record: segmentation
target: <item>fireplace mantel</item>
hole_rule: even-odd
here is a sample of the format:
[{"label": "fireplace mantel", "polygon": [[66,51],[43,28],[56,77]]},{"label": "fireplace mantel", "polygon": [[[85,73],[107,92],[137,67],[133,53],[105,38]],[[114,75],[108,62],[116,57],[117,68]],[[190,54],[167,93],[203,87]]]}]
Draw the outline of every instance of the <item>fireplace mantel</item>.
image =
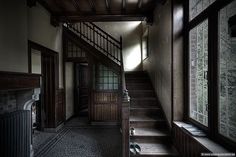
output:
[{"label": "fireplace mantel", "polygon": [[[0,143],[3,144],[3,153],[0,155],[7,156],[32,157],[33,157],[32,137],[31,132],[32,132],[31,111],[31,106],[35,101],[39,100],[41,75],[35,74],[24,73],[8,72],[4,72],[0,71],[0,130],[3,131],[3,134],[0,134]],[[18,152],[14,150],[23,150]]]},{"label": "fireplace mantel", "polygon": [[39,88],[40,86],[40,79],[41,75],[37,74],[24,73],[12,72],[6,72],[0,71],[0,91],[3,90],[19,90],[30,89]]}]

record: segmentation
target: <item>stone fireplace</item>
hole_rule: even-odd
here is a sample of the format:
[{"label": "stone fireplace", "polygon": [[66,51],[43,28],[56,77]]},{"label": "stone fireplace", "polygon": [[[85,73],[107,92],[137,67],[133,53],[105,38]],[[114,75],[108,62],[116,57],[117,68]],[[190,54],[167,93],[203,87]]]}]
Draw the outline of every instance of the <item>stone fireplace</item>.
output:
[{"label": "stone fireplace", "polygon": [[2,157],[9,157],[13,156],[24,157],[33,157],[32,140],[32,118],[31,107],[34,102],[39,100],[40,88],[40,75],[36,75],[19,73],[14,73],[0,72],[0,131],[1,129],[0,138],[0,144],[3,148],[0,152]]}]

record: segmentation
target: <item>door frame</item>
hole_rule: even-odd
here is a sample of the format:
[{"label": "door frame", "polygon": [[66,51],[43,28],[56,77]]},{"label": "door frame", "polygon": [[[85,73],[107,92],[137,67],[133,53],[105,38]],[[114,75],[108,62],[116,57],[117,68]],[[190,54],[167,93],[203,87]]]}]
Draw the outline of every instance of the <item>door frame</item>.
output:
[{"label": "door frame", "polygon": [[[37,50],[41,52],[41,73],[42,77],[41,81],[41,85],[40,108],[40,123],[39,130],[44,130],[44,128],[53,128],[57,127],[57,123],[55,118],[51,118],[55,117],[56,107],[56,93],[59,88],[59,57],[58,53],[41,45],[29,40],[28,41],[28,73],[32,73],[32,60],[31,62],[32,53],[31,49],[33,49]],[[53,84],[51,92],[52,97],[51,104],[53,106],[49,106],[46,108],[51,109],[52,107],[53,111],[53,112],[51,117],[50,119],[50,116],[47,117],[45,106],[43,104],[45,100],[44,85],[44,81],[43,77],[45,77],[45,75],[43,73],[43,59],[47,58],[48,56],[53,57],[53,61],[52,63],[54,66],[52,73],[56,75],[55,76],[53,80],[48,80]],[[47,125],[45,121],[47,118],[48,123]],[[62,111],[65,112],[65,111],[66,110]],[[44,113],[45,111],[45,115]]]}]

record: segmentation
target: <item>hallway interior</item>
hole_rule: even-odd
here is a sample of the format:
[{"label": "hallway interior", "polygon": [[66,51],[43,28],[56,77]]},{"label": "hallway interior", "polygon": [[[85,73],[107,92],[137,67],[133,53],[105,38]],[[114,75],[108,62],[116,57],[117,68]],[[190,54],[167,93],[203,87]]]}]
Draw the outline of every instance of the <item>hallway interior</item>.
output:
[{"label": "hallway interior", "polygon": [[0,157],[174,157],[227,156],[236,156],[236,27],[236,0],[0,0],[0,146]]}]

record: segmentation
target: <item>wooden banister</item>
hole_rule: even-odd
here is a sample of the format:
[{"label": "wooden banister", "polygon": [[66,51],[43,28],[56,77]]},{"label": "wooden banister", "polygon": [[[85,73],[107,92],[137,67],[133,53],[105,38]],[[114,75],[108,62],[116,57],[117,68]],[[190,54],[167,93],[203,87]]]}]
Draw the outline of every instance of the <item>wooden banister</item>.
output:
[{"label": "wooden banister", "polygon": [[112,60],[117,64],[121,66],[121,54],[121,41],[119,41],[110,35],[94,24],[90,22],[80,22],[78,23],[72,24],[68,23],[63,25],[75,33],[79,37],[84,40],[92,46],[101,52]]}]

